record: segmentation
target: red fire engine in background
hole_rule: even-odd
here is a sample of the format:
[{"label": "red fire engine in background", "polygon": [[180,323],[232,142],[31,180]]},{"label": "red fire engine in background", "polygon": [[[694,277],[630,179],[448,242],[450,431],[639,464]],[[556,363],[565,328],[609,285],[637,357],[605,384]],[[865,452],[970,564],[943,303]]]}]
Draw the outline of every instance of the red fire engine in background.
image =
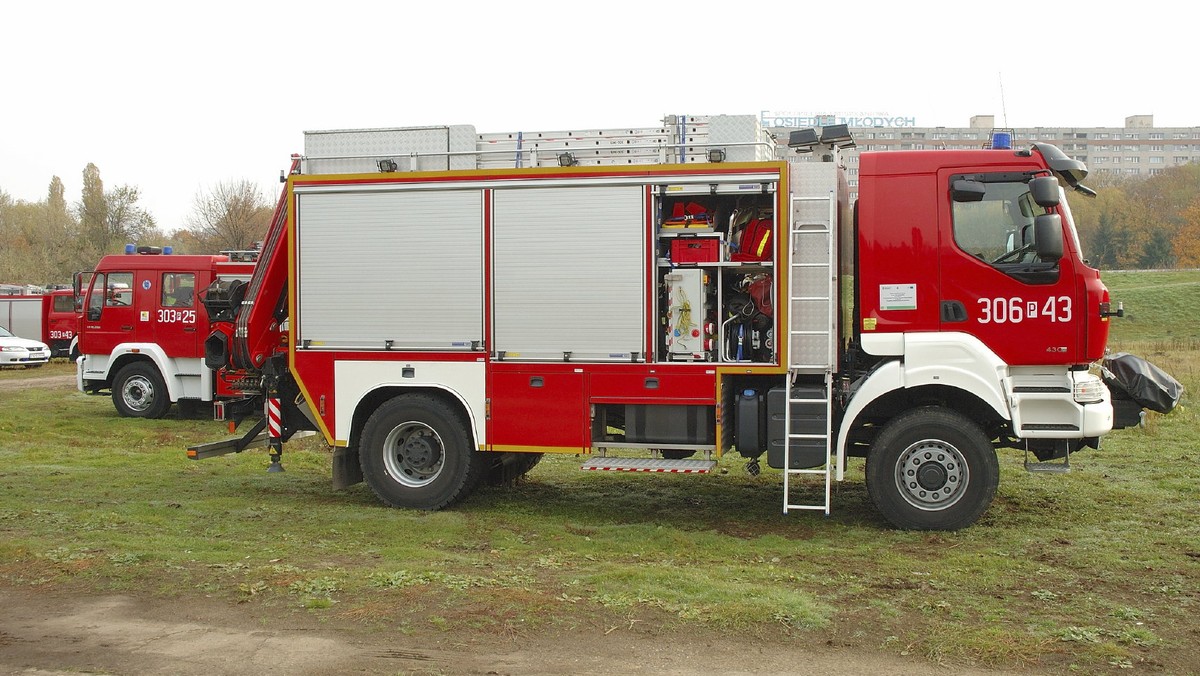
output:
[{"label": "red fire engine in background", "polygon": [[[742,456],[756,473],[760,456],[783,473],[783,509],[830,510],[830,483],[843,478],[848,457],[865,457],[867,490],[883,516],[901,528],[954,529],[971,525],[989,507],[999,481],[998,449],[1020,449],[1030,469],[1061,469],[1066,455],[1097,443],[1115,424],[1108,388],[1091,367],[1104,355],[1110,315],[1108,292],[1082,254],[1066,191],[1084,191],[1085,166],[1044,142],[1023,148],[862,153],[855,200],[837,153],[852,142],[844,126],[795,132],[784,149],[751,116],[671,117],[656,129],[480,135],[468,126],[307,133],[305,157],[297,156],[250,282],[217,282],[207,292],[213,327],[204,352],[212,369],[250,372],[265,394],[264,420],[242,438],[191,447],[194,460],[241,450],[265,435],[277,471],[283,442],[300,430],[318,430],[332,446],[335,488],[364,480],[389,505],[438,510],[464,498],[484,479],[522,474],[545,453],[580,454],[584,469],[705,473],[723,457]],[[151,381],[151,359],[126,351],[82,368],[120,389]],[[154,291],[143,306],[110,308],[124,329],[165,308],[157,299],[168,282],[153,268],[124,272],[131,289]],[[825,481],[823,496],[800,504],[792,495],[802,474]]]},{"label": "red fire engine in background", "polygon": [[0,324],[16,335],[25,338],[40,340],[51,348],[51,357],[66,357],[72,355],[76,335],[78,331],[78,319],[73,291],[69,289],[55,289],[44,294],[30,295],[0,295]]},{"label": "red fire engine in background", "polygon": [[82,310],[78,339],[77,386],[81,391],[94,394],[110,392],[117,411],[124,416],[158,418],[166,414],[173,402],[222,402],[227,399],[242,400],[250,395],[237,388],[242,384],[238,373],[226,372],[217,375],[203,364],[203,343],[210,330],[209,316],[202,306],[201,291],[217,281],[250,279],[258,252],[230,252],[220,255],[171,255],[171,248],[128,246],[125,254],[103,256],[87,280],[80,276],[77,281]]}]

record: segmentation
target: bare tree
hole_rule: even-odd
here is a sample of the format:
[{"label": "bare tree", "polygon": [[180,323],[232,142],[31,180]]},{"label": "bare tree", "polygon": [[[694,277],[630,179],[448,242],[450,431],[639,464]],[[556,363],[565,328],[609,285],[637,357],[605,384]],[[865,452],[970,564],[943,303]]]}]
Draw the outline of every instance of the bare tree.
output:
[{"label": "bare tree", "polygon": [[192,212],[185,220],[187,230],[195,237],[196,243],[208,252],[227,250],[246,250],[252,248],[254,243],[262,239],[268,228],[272,212],[271,204],[258,186],[247,180],[243,179],[220,183],[196,195]]}]

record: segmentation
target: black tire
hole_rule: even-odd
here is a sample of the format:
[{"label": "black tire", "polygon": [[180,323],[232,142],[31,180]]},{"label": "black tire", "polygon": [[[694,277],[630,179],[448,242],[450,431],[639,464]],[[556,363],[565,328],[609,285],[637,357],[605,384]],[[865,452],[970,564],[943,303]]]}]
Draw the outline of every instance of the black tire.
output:
[{"label": "black tire", "polygon": [[438,399],[423,395],[404,395],[385,402],[368,419],[363,429],[359,458],[364,479],[379,499],[390,506],[426,510],[438,510],[461,501],[475,489],[483,476],[486,464],[480,453],[471,447],[467,423],[456,411]]},{"label": "black tire", "polygon": [[542,453],[506,452],[504,453],[493,453],[486,456],[488,462],[483,481],[486,486],[499,486],[512,485],[531,470],[542,460]]},{"label": "black tire", "polygon": [[866,484],[869,495],[881,514],[897,528],[916,530],[957,530],[973,524],[986,510],[994,498],[999,480],[999,468],[996,452],[978,424],[960,413],[943,408],[921,408],[904,413],[889,422],[873,443],[868,455],[866,470]]},{"label": "black tire", "polygon": [[155,366],[148,362],[134,362],[123,367],[114,378],[112,386],[112,396],[115,407],[121,416],[154,419],[163,417],[169,409],[171,402],[165,383]]}]

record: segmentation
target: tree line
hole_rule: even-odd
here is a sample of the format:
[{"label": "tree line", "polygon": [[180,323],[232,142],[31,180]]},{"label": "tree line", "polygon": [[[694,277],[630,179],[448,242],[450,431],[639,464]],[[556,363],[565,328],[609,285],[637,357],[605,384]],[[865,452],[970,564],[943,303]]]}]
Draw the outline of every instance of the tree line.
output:
[{"label": "tree line", "polygon": [[1094,199],[1072,194],[1070,203],[1085,255],[1092,265],[1104,269],[1152,269],[1200,267],[1200,164],[1192,163],[1164,169],[1161,173],[1145,177],[1096,174],[1089,176],[1086,184],[1098,192]]},{"label": "tree line", "polygon": [[61,178],[52,176],[44,199],[37,201],[16,200],[0,187],[0,283],[45,285],[70,283],[73,273],[92,269],[102,255],[122,252],[127,243],[154,246],[171,246],[179,254],[214,254],[226,250],[248,250],[265,235],[274,206],[256,184],[246,180],[224,182],[197,193],[183,228],[167,234],[158,225],[153,215],[140,204],[141,192],[136,186],[122,185],[106,189],[97,166],[89,163],[82,173],[83,185],[79,199],[69,203]]},{"label": "tree line", "polygon": [[[122,185],[106,189],[97,166],[89,163],[83,171],[83,186],[79,200],[69,203],[60,177],[52,177],[44,200],[33,202],[13,198],[0,188],[0,282],[28,284],[68,283],[75,271],[91,269],[101,255],[121,252],[128,241],[146,245],[171,245],[177,253],[214,254],[224,250],[247,250],[265,235],[274,206],[257,186],[248,180],[229,181],[197,193],[183,229],[167,234],[160,229],[152,214],[139,205],[140,191],[136,186]],[[1149,177],[1094,174],[1087,183],[1098,192],[1094,199],[1074,194],[1070,202],[1086,258],[1101,269],[1152,269],[1200,266],[1200,163],[1168,168]]]}]

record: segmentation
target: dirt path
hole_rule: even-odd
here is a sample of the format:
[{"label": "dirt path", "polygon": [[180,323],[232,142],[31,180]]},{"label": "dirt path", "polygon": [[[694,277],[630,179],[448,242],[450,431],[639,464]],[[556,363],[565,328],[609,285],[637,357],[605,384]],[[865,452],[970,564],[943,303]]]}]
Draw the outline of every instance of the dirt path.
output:
[{"label": "dirt path", "polygon": [[268,676],[343,673],[370,674],[520,674],[531,675],[640,673],[647,674],[731,674],[818,673],[827,676],[873,673],[898,675],[1003,673],[942,668],[879,654],[803,644],[803,639],[773,647],[745,637],[648,636],[627,630],[503,638],[491,635],[428,631],[418,634],[330,624],[303,613],[283,612],[277,619],[262,616],[269,610],[199,598],[181,603],[119,595],[90,598],[66,597],[24,589],[0,589],[0,674],[87,674],[208,676],[215,674]]},{"label": "dirt path", "polygon": [[75,375],[48,375],[0,380],[0,391],[9,391],[20,390],[38,387],[46,388],[73,387],[75,382]]}]

